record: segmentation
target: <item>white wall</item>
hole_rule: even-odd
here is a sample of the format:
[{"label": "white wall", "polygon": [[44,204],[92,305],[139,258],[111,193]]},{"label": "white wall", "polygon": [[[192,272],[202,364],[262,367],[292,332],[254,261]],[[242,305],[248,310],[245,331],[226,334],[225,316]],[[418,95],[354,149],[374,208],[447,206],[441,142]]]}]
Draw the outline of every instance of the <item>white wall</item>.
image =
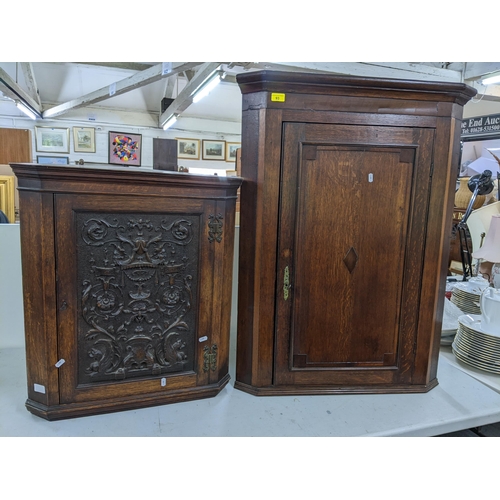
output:
[{"label": "white wall", "polygon": [[463,116],[464,118],[468,118],[500,113],[500,102],[483,99],[476,97],[464,105]]},{"label": "white wall", "polygon": [[[48,155],[47,153],[36,152],[35,127],[61,127],[70,129],[70,152],[50,155],[69,157],[70,165],[82,158],[85,162],[102,163],[108,163],[108,133],[112,131],[138,134],[142,135],[141,167],[152,168],[153,164],[153,138],[191,138],[200,140],[200,148],[202,139],[217,140],[224,140],[228,142],[241,142],[241,123],[194,118],[181,116],[172,128],[165,131],[157,127],[158,116],[152,114],[102,108],[92,108],[78,109],[52,120],[46,120],[40,119],[35,121],[23,116],[12,103],[0,100],[0,128],[13,128],[28,129],[32,131],[32,150],[33,162],[36,162],[36,155]],[[92,127],[96,129],[96,153],[75,153],[73,142],[73,127]],[[178,160],[179,165],[190,168],[222,169],[233,170],[235,166],[234,162],[219,161],[185,160]]]},{"label": "white wall", "polygon": [[21,264],[20,235],[20,228],[19,224],[0,224],[0,348],[17,347],[24,347],[24,327],[22,281]]}]

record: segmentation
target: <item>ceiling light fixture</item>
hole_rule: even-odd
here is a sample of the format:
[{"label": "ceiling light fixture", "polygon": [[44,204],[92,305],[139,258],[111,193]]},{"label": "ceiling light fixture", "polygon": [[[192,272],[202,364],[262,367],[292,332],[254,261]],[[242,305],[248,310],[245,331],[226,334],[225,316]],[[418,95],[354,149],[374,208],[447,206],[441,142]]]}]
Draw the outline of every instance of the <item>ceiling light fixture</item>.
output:
[{"label": "ceiling light fixture", "polygon": [[493,74],[487,78],[484,79],[480,82],[484,85],[488,85],[498,83],[500,82],[500,73],[496,73],[498,74]]},{"label": "ceiling light fixture", "polygon": [[18,109],[19,109],[25,114],[32,119],[35,120],[37,119],[37,115],[29,108],[21,102],[20,101],[16,101],[16,105]]},{"label": "ceiling light fixture", "polygon": [[172,126],[177,120],[177,115],[173,114],[167,119],[163,126],[163,130],[166,130]]},{"label": "ceiling light fixture", "polygon": [[208,95],[220,82],[224,77],[225,73],[217,69],[216,72],[208,77],[195,91],[192,95],[192,102],[196,103]]}]

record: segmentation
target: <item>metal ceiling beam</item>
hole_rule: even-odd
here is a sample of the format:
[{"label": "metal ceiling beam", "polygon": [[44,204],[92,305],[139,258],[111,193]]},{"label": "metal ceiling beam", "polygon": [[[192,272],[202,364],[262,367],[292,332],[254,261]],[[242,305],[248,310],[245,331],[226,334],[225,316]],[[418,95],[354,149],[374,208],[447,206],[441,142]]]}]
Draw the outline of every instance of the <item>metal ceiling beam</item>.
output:
[{"label": "metal ceiling beam", "polygon": [[73,100],[67,102],[48,109],[43,112],[43,118],[50,118],[61,115],[70,111],[76,109],[109,99],[109,98],[120,95],[150,84],[178,73],[195,67],[201,64],[200,62],[184,62],[180,63],[171,63],[168,67],[164,63],[156,65],[122,80]]},{"label": "metal ceiling beam", "polygon": [[489,74],[500,71],[500,62],[467,62],[466,65],[464,77],[465,80],[480,80],[485,77]]},{"label": "metal ceiling beam", "polygon": [[462,73],[459,71],[416,63],[378,62],[259,62],[257,63],[235,63],[243,66],[247,69],[250,67],[254,69],[266,69],[288,71],[303,71],[349,75],[358,76],[391,78],[404,79],[414,79],[435,81],[462,82]]},{"label": "metal ceiling beam", "polygon": [[91,65],[96,66],[107,67],[111,68],[128,70],[139,71],[143,71],[155,65],[154,64],[129,62],[76,62],[75,64]]},{"label": "metal ceiling beam", "polygon": [[5,89],[3,93],[8,97],[21,102],[34,110],[40,116],[42,116],[42,110],[40,105],[23,89],[2,69],[0,67],[0,83]]},{"label": "metal ceiling beam", "polygon": [[37,102],[37,103],[41,108],[41,102],[35,77],[32,62],[21,62],[19,63],[24,75],[27,89],[32,98]]},{"label": "metal ceiling beam", "polygon": [[221,62],[205,62],[199,69],[196,74],[188,83],[179,94],[178,96],[159,118],[159,127],[161,128],[173,114],[179,114],[186,109],[192,104],[192,95],[199,86],[220,66]]},{"label": "metal ceiling beam", "polygon": [[174,78],[167,78],[165,85],[164,96],[164,97],[169,98],[173,98],[174,89],[175,87],[175,83]]}]

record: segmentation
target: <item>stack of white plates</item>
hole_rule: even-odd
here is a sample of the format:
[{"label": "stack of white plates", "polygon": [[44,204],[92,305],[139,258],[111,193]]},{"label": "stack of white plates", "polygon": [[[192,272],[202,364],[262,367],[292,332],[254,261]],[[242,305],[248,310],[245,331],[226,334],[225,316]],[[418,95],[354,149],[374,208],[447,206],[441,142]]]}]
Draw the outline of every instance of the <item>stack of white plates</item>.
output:
[{"label": "stack of white plates", "polygon": [[484,330],[481,326],[481,315],[463,315],[458,318],[459,327],[452,344],[452,350],[457,359],[478,369],[496,374],[500,374],[500,336]]},{"label": "stack of white plates", "polygon": [[457,306],[462,312],[469,314],[477,315],[481,314],[480,305],[481,290],[477,290],[469,285],[467,282],[457,283],[453,289],[451,297],[451,302]]}]

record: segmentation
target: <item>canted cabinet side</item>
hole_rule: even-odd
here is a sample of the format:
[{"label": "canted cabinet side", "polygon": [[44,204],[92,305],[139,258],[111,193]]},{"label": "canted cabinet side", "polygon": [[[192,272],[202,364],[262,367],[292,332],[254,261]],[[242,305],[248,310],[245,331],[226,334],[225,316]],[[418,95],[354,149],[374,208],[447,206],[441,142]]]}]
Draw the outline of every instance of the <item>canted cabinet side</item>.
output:
[{"label": "canted cabinet side", "polygon": [[446,273],[445,257],[450,222],[453,185],[457,171],[458,134],[463,104],[476,92],[465,85],[331,76],[262,71],[237,77],[243,95],[241,220],[236,387],[257,395],[294,394],[324,394],[348,392],[426,392],[437,384],[436,373],[442,308],[440,304]]},{"label": "canted cabinet side", "polygon": [[[29,387],[28,410],[49,420],[122,410],[215,396],[228,383],[229,329],[236,192],[240,184],[240,178],[221,179],[166,172],[100,168],[87,169],[13,164],[21,192],[23,267],[26,313],[27,361],[30,384],[46,387],[43,397]],[[43,279],[47,294],[40,295],[39,279]],[[38,270],[40,260],[45,254],[47,267]],[[32,200],[44,200],[44,213]],[[47,325],[42,330],[37,317],[46,318]],[[35,252],[31,251],[30,240],[37,244]],[[34,296],[37,310],[31,306]],[[47,216],[39,221],[40,212]]]}]

